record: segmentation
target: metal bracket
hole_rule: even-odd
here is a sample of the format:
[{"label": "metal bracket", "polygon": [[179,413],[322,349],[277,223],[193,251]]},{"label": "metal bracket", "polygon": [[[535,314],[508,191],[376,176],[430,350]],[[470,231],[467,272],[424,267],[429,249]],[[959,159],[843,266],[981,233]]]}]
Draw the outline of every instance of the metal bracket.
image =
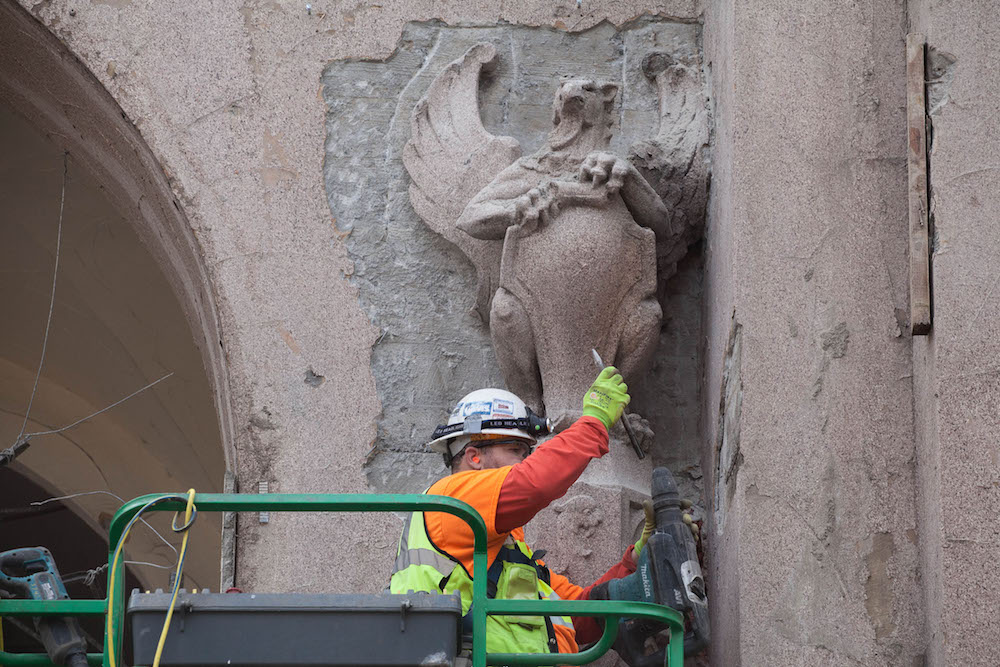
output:
[{"label": "metal bracket", "polygon": [[[261,511],[258,513],[260,525],[269,523],[270,515],[270,511]],[[258,493],[263,494],[267,494],[269,491],[269,481],[260,481],[258,484]]]}]

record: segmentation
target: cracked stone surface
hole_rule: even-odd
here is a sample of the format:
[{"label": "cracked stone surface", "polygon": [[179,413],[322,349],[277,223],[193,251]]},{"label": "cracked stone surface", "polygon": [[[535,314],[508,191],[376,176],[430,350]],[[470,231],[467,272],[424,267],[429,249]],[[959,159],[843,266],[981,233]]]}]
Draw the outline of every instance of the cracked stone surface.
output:
[{"label": "cracked stone surface", "polygon": [[[908,16],[902,4],[886,3],[854,8],[850,22],[817,7],[805,9],[787,24],[789,4],[761,2],[748,6],[714,3],[706,16],[706,58],[711,64],[717,128],[706,260],[706,383],[704,387],[706,437],[717,444],[738,426],[740,467],[707,496],[727,499],[724,518],[710,513],[709,579],[715,664],[812,664],[909,665],[921,663],[925,638],[918,556],[911,347],[897,317],[908,299],[903,49]],[[743,387],[737,426],[718,416],[731,406],[730,343],[734,317],[741,327],[740,380]],[[715,469],[726,468],[731,451],[716,454]],[[772,25],[782,26],[765,37],[759,30]],[[761,39],[730,39],[734,35],[760,35]],[[834,69],[823,54],[836,55]]]}]

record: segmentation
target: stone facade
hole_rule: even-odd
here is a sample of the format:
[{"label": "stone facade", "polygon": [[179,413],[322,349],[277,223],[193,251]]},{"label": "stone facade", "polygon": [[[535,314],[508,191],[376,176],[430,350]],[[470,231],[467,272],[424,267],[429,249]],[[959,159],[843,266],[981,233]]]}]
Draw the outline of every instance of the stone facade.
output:
[{"label": "stone facade", "polygon": [[[37,90],[16,99],[5,82],[3,103],[20,115],[58,119],[47,140],[82,155],[122,218],[132,224],[175,293],[203,363],[220,425],[212,441],[243,492],[351,492],[418,490],[441,472],[439,459],[419,448],[451,403],[468,390],[504,380],[477,302],[476,269],[456,246],[427,229],[412,208],[402,156],[411,110],[439,70],[485,36],[509,49],[478,95],[485,127],[535,149],[551,127],[552,96],[563,74],[613,78],[649,93],[624,99],[615,133],[621,152],[657,125],[656,95],[632,56],[647,44],[688,50],[699,64],[710,121],[702,155],[712,175],[705,232],[659,295],[665,318],[647,376],[635,384],[635,406],[658,434],[651,459],[670,464],[704,511],[713,631],[712,664],[996,664],[1000,556],[997,343],[988,331],[997,319],[995,201],[998,76],[992,55],[1000,43],[991,3],[922,0],[808,5],[786,1],[532,2],[498,5],[411,0],[379,4],[264,2],[167,3],[4,0],[4,13],[42,36],[0,62],[2,72],[15,71],[37,49]],[[244,590],[376,592],[386,584],[400,525],[396,517],[272,515],[269,522],[241,515],[229,567]],[[554,567],[584,580],[612,561],[633,535],[641,492],[622,470],[635,456],[616,434],[613,457],[527,528],[549,548]],[[926,338],[909,334],[904,39],[913,30],[926,34],[930,49],[933,330]]]}]

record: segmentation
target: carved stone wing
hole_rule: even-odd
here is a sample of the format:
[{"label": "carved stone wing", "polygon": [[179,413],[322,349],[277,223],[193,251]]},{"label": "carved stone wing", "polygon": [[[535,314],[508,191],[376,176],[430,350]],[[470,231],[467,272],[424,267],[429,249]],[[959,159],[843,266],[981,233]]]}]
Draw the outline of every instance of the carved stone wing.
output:
[{"label": "carved stone wing", "polygon": [[667,281],[676,271],[676,264],[687,252],[688,246],[702,236],[708,198],[709,173],[703,153],[707,149],[709,136],[708,112],[699,63],[695,55],[675,56],[662,52],[652,52],[645,57],[642,64],[644,74],[657,88],[660,111],[659,131],[654,138],[632,145],[629,158],[662,199],[670,212],[670,226],[674,233],[669,238],[657,239],[659,295],[663,304]]},{"label": "carved stone wing", "polygon": [[521,150],[516,138],[492,136],[483,126],[479,112],[478,95],[480,74],[495,69],[498,58],[495,46],[481,42],[469,49],[463,57],[451,63],[438,75],[412,111],[410,137],[403,150],[403,162],[411,178],[409,193],[413,208],[429,227],[459,247],[476,266],[478,280],[476,309],[484,321],[488,320],[490,302],[498,284],[500,259],[503,241],[478,240],[459,230],[455,224],[470,200],[500,172],[520,157]]}]

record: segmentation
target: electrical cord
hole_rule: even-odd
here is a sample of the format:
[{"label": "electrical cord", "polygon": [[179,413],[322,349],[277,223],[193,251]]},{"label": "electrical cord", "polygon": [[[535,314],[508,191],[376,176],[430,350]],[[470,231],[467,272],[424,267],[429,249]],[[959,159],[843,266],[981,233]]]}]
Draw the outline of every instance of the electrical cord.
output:
[{"label": "electrical cord", "polygon": [[174,532],[184,532],[174,583],[171,601],[167,611],[164,624],[157,647],[152,667],[159,667],[160,659],[167,635],[169,626],[182,578],[182,572],[188,543],[189,529],[193,523],[196,511],[194,504],[195,491],[192,487],[188,492],[188,498],[185,513],[185,524],[180,527],[176,526],[177,513],[175,513],[171,527]]},{"label": "electrical cord", "polygon": [[115,586],[117,578],[118,565],[121,559],[123,549],[130,530],[140,519],[143,514],[154,506],[171,501],[180,501],[187,502],[185,513],[185,524],[179,527],[176,526],[176,512],[172,526],[174,532],[184,532],[174,585],[172,601],[166,617],[166,622],[161,637],[154,665],[158,666],[160,650],[165,639],[167,629],[179,588],[187,544],[188,532],[197,515],[197,510],[194,504],[195,490],[190,488],[187,495],[175,494],[168,494],[152,499],[139,509],[126,526],[121,535],[116,546],[110,565],[108,597],[108,607],[106,615],[106,628],[107,644],[106,649],[109,667],[116,667],[116,654],[121,655],[121,646],[115,639],[112,626],[113,609],[116,598]]}]

